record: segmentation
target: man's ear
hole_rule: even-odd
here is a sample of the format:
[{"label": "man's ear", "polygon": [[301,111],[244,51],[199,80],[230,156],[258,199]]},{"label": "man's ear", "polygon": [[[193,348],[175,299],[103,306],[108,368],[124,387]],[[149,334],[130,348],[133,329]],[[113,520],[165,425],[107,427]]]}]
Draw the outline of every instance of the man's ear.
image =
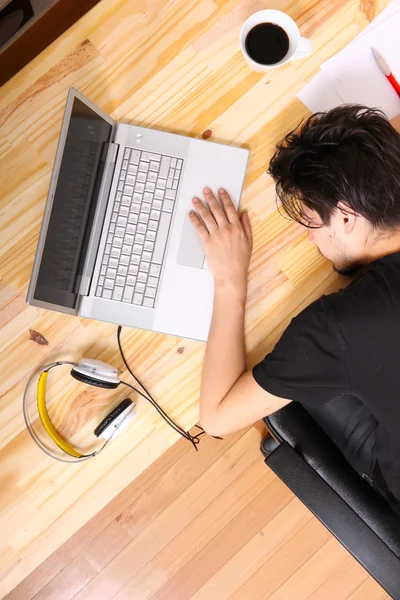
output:
[{"label": "man's ear", "polygon": [[357,213],[347,205],[343,202],[340,201],[337,205],[337,216],[340,218],[344,228],[344,230],[347,235],[351,233],[356,225],[357,219]]}]

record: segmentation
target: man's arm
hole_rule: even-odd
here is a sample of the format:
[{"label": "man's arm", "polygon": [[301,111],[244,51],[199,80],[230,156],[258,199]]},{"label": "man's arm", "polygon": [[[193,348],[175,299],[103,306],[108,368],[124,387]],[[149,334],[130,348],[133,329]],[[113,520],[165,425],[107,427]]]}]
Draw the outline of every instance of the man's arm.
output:
[{"label": "man's arm", "polygon": [[244,344],[244,316],[247,287],[247,276],[252,246],[251,230],[247,212],[239,217],[229,196],[225,190],[219,190],[220,205],[209,188],[205,188],[204,193],[208,208],[197,198],[193,199],[194,205],[199,216],[192,212],[191,219],[202,241],[208,264],[214,278],[214,303],[212,321],[203,365],[200,398],[200,421],[205,430],[212,435],[223,435],[239,429],[251,424],[286,405],[289,401],[269,394],[256,383],[251,372],[246,372]]}]

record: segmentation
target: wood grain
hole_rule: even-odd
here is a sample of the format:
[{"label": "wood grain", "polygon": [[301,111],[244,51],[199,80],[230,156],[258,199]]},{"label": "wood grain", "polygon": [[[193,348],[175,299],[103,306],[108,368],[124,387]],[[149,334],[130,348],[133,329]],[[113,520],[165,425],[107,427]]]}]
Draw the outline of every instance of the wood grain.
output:
[{"label": "wood grain", "polygon": [[[87,356],[104,360],[122,369],[113,325],[52,313],[24,304],[68,88],[75,86],[116,119],[194,136],[211,129],[211,140],[249,147],[250,158],[243,196],[243,207],[249,211],[254,233],[254,251],[250,269],[246,337],[250,366],[270,350],[292,317],[314,299],[343,285],[328,263],[322,260],[308,243],[302,228],[283,219],[276,210],[273,184],[265,172],[276,142],[308,113],[294,95],[317,72],[319,64],[347,44],[388,2],[377,0],[359,4],[358,0],[273,0],[269,3],[257,0],[103,0],[0,89],[0,168],[3,176],[0,203],[0,277],[1,321],[0,345],[2,373],[0,415],[0,542],[1,594],[8,592],[100,511],[178,439],[146,402],[136,398],[139,418],[97,460],[76,466],[52,462],[34,446],[23,425],[21,399],[27,378],[39,363],[51,360]],[[199,378],[204,350],[202,343],[124,328],[124,346],[131,366],[167,410],[187,429],[198,421]],[[238,48],[239,26],[248,15],[265,6],[286,10],[298,23],[302,34],[313,38],[313,56],[265,74],[250,72]],[[50,413],[61,430],[79,445],[91,444],[93,427],[124,396],[85,388],[61,370],[49,382]],[[41,347],[30,339],[29,328],[45,336],[50,345]]]},{"label": "wood grain", "polygon": [[[264,463],[259,453],[254,460],[254,447],[261,438],[258,427],[248,431],[227,436],[222,442],[208,437],[204,454],[188,451],[186,442],[181,439],[111,502],[7,596],[6,600],[70,600],[94,598],[101,600],[140,600],[160,598],[164,600],[258,600],[276,597],[300,600],[345,600],[349,598],[372,600],[388,600],[387,596],[329,532],[273,473]],[[237,457],[247,454],[247,468],[239,467]],[[212,484],[218,474],[218,485]],[[180,490],[174,493],[178,481]],[[141,525],[136,527],[136,515]]]}]

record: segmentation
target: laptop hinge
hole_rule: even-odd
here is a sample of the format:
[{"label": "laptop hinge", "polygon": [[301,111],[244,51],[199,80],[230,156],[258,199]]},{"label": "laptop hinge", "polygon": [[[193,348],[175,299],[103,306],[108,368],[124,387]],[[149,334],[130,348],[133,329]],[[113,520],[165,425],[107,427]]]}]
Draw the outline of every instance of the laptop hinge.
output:
[{"label": "laptop hinge", "polygon": [[99,192],[98,200],[94,217],[92,229],[87,249],[86,257],[79,287],[79,295],[83,296],[89,294],[90,287],[103,226],[106,211],[114,172],[115,164],[118,154],[119,144],[111,143],[103,150],[106,154],[104,172],[102,181]]}]

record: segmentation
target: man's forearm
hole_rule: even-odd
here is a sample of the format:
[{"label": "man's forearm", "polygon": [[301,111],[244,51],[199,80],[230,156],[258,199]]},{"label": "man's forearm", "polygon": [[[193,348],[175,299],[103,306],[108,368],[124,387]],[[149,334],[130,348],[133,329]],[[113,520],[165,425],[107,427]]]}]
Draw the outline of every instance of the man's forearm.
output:
[{"label": "man's forearm", "polygon": [[216,288],[215,292],[212,322],[206,348],[202,374],[200,398],[200,419],[204,426],[211,419],[214,412],[234,384],[246,369],[244,343],[244,316],[245,304],[244,300],[238,299],[238,295],[225,288]]}]

